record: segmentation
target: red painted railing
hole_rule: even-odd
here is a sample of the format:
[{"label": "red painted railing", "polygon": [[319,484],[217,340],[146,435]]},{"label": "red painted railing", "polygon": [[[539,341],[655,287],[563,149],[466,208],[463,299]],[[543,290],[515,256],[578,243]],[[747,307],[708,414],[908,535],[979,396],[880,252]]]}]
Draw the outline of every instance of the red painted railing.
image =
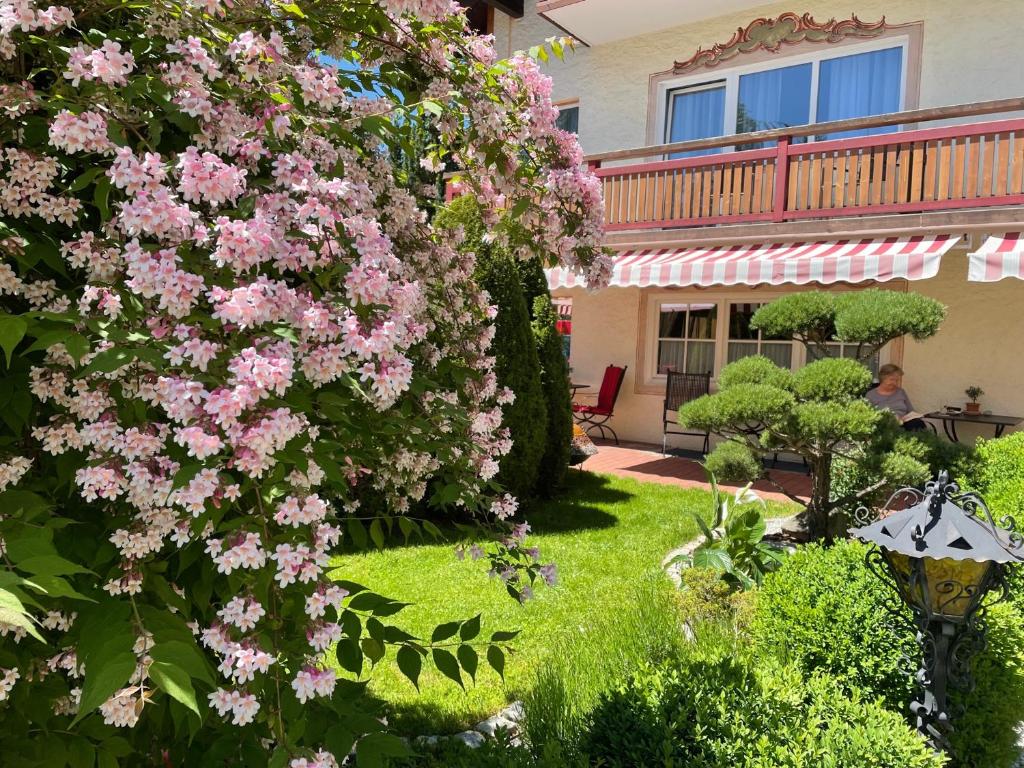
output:
[{"label": "red painted railing", "polygon": [[[609,231],[838,217],[871,214],[915,212],[1024,204],[1024,118],[909,130],[865,137],[795,143],[793,139],[833,134],[852,129],[902,125],[969,116],[1024,110],[1024,98],[917,111],[612,152],[587,158],[604,188],[606,227]],[[730,150],[718,154],[602,167],[607,162],[692,151],[723,148]],[[733,147],[767,142],[768,148],[734,151]]]}]

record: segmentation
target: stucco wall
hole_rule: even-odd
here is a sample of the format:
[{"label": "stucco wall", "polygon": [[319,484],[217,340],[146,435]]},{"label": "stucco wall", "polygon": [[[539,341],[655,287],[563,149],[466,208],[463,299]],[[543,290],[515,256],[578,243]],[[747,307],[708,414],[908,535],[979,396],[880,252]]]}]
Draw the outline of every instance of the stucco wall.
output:
[{"label": "stucco wall", "polygon": [[[974,383],[984,388],[983,407],[997,413],[1024,414],[1024,313],[1020,310],[1023,285],[1013,279],[991,284],[967,283],[966,250],[953,250],[944,257],[937,278],[910,283],[910,289],[942,301],[949,309],[947,320],[937,336],[920,343],[907,338],[903,351],[904,384],[917,409],[923,412],[964,403],[963,389]],[[571,364],[573,381],[593,385],[595,392],[607,364],[629,365],[612,423],[621,439],[660,444],[662,396],[635,393],[636,351],[639,335],[641,288],[611,288],[592,294],[580,289],[557,292],[573,298]],[[979,434],[992,436],[992,428],[973,429],[965,425],[959,433],[966,441]],[[669,444],[693,448],[701,441],[679,436]],[[678,292],[680,302],[701,295],[697,289]]]},{"label": "stucco wall", "polygon": [[[670,69],[674,61],[690,57],[699,46],[706,47],[727,40],[736,29],[759,17],[771,17],[786,11],[808,12],[820,22],[832,17],[848,19],[852,11],[867,23],[885,16],[890,23],[923,22],[920,98],[921,107],[938,106],[1021,95],[1020,75],[1024,70],[1024,45],[1020,45],[1021,0],[917,0],[858,0],[854,3],[831,0],[806,0],[795,5],[791,2],[773,3],[640,37],[587,48],[580,46],[562,62],[553,58],[546,68],[553,77],[555,100],[580,99],[579,136],[585,151],[589,153],[646,145],[649,75]],[[524,18],[515,21],[496,13],[495,34],[499,52],[505,54],[565,34],[536,14],[535,0],[527,0]]]}]

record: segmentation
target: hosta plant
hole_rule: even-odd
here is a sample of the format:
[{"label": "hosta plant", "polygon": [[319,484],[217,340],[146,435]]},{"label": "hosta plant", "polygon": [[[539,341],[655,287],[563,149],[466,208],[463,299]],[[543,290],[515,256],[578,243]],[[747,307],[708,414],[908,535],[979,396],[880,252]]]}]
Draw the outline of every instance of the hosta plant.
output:
[{"label": "hosta plant", "polygon": [[748,484],[732,494],[722,492],[713,473],[706,469],[708,481],[711,488],[713,511],[710,526],[699,512],[693,512],[694,520],[702,531],[703,541],[690,553],[674,557],[673,561],[683,566],[706,569],[720,573],[722,579],[735,588],[746,590],[761,584],[764,576],[781,562],[786,550],[765,541],[766,525],[763,500]]}]

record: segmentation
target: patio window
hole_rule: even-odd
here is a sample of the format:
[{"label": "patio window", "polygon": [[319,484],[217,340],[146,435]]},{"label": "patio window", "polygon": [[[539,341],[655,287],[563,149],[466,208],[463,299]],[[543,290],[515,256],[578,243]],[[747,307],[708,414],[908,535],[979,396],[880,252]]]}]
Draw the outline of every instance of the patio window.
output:
[{"label": "patio window", "polygon": [[[826,344],[831,357],[841,357],[857,359],[858,355],[857,344],[846,344],[839,342],[833,342]],[[880,363],[879,359],[880,355],[877,351],[870,359],[863,362],[871,371],[873,376],[877,381],[877,375]],[[809,363],[824,357],[813,348],[808,348],[807,355],[807,362]]]},{"label": "patio window", "polygon": [[663,375],[670,370],[693,373],[706,373],[714,370],[718,307],[716,303],[662,303],[659,307],[656,374]]},{"label": "patio window", "polygon": [[726,362],[730,363],[751,355],[762,355],[784,368],[792,368],[794,361],[794,342],[787,339],[779,339],[765,336],[750,325],[753,314],[763,305],[759,303],[729,303],[728,341]]},{"label": "patio window", "polygon": [[[906,43],[887,40],[882,47],[877,43],[842,48],[850,53],[823,52],[787,57],[783,66],[776,63],[761,63],[730,69],[723,79],[700,82],[694,78],[666,92],[665,141],[672,142],[869,116],[899,111],[903,104]],[[819,140],[894,131],[896,127],[883,127],[814,137]],[[715,153],[722,149],[677,153],[673,157]],[[760,142],[736,147],[749,150],[766,145]]]}]

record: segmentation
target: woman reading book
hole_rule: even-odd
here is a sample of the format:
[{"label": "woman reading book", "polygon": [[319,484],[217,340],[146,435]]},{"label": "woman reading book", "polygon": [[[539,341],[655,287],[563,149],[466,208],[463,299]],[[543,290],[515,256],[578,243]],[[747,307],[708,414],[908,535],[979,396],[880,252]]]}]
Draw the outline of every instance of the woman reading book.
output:
[{"label": "woman reading book", "polygon": [[905,430],[912,431],[918,431],[928,428],[921,415],[915,411],[907,393],[902,387],[903,370],[899,366],[890,363],[882,366],[879,370],[879,385],[866,394],[866,399],[877,408],[890,411],[900,420]]}]

